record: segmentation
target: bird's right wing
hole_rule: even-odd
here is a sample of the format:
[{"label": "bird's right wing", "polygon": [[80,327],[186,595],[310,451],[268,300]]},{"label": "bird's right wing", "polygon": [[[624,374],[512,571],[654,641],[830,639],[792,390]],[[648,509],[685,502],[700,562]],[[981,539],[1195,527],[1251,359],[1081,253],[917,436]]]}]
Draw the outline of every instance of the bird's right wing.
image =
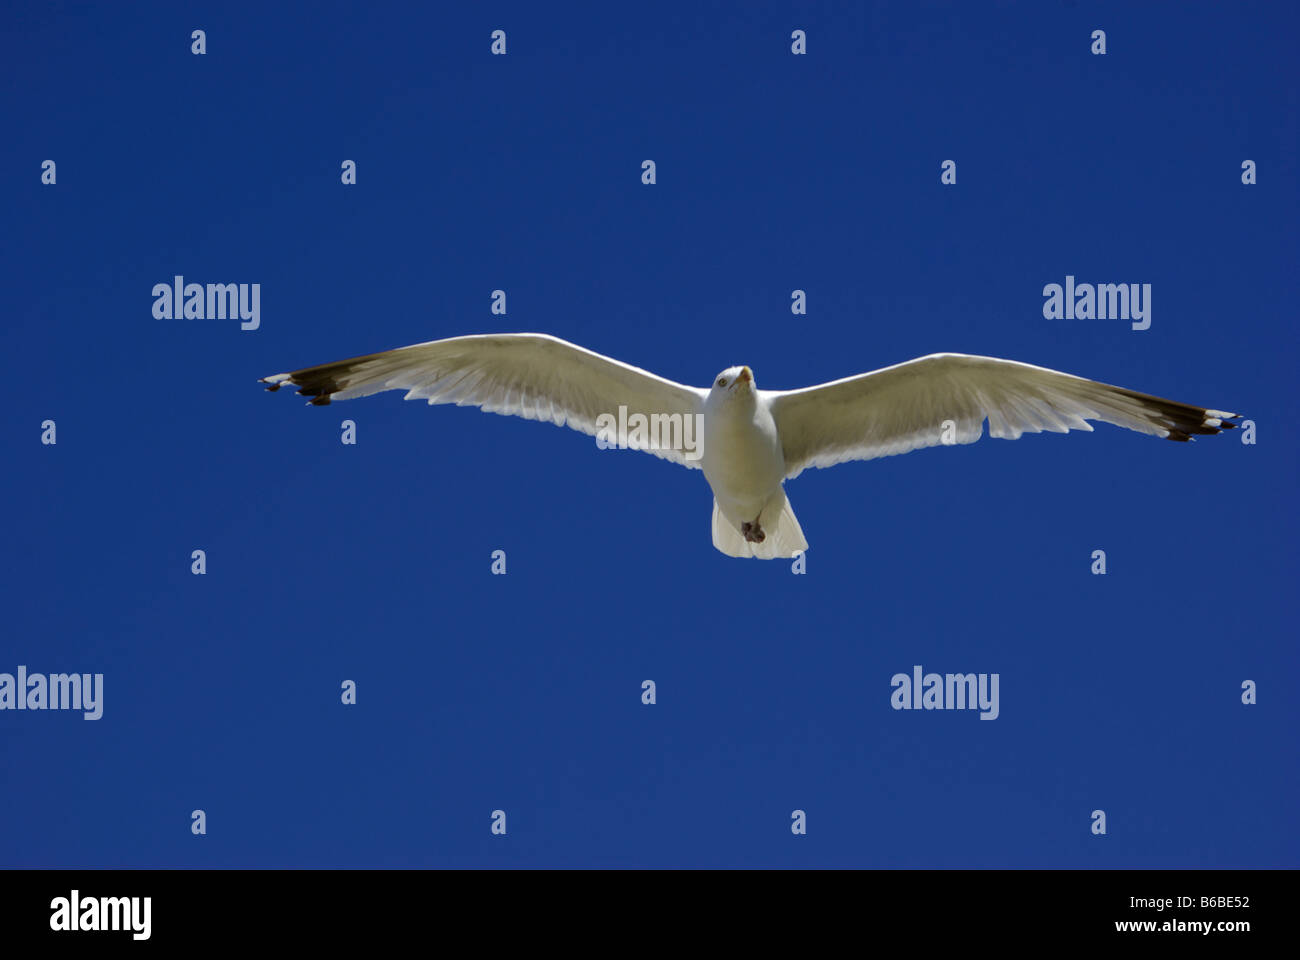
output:
[{"label": "bird's right wing", "polygon": [[[272,392],[289,383],[318,405],[398,389],[407,390],[405,399],[425,399],[431,404],[471,405],[492,413],[546,421],[597,436],[602,413],[618,421],[621,405],[627,416],[680,418],[666,429],[689,430],[683,419],[701,413],[706,390],[686,386],[548,335],[523,333],[474,335],[428,342],[263,378]],[[687,458],[684,450],[656,444],[662,437],[653,431],[628,431],[627,445],[696,469],[700,460]]]},{"label": "bird's right wing", "polygon": [[766,393],[783,447],[788,478],[809,467],[825,467],[851,460],[866,460],[942,444],[976,442],[987,417],[992,437],[1015,439],[1025,432],[1092,430],[1087,420],[1099,420],[1147,434],[1183,441],[1196,434],[1213,434],[1236,425],[1225,421],[1238,415],[1172,401],[1029,364],[988,357],[958,354],[934,354],[865,374],[799,390]]}]

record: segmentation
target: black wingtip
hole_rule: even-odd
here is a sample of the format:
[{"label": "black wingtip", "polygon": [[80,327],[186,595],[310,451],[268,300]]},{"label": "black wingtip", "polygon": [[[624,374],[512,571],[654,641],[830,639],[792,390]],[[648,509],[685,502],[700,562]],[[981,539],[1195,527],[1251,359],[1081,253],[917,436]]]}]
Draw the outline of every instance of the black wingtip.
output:
[{"label": "black wingtip", "polygon": [[[1229,422],[1229,418],[1221,415],[1221,411],[1198,407],[1130,391],[1126,391],[1131,396],[1142,401],[1155,415],[1152,419],[1153,423],[1163,427],[1167,430],[1166,439],[1178,442],[1186,442],[1196,436],[1207,436],[1219,433],[1223,430],[1236,428],[1238,424]],[[1231,419],[1240,419],[1241,414],[1235,414]],[[1210,419],[1218,422],[1209,423]]]}]

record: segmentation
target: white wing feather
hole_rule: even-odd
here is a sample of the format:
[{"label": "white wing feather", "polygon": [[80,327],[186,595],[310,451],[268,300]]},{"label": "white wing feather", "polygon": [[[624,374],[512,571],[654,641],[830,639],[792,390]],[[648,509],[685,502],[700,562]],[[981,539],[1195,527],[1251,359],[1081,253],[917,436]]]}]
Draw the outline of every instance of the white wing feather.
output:
[{"label": "white wing feather", "polygon": [[[291,383],[318,405],[399,389],[407,391],[405,399],[425,399],[431,404],[473,405],[487,412],[545,421],[596,436],[598,418],[602,413],[618,418],[620,405],[627,407],[627,414],[692,416],[701,412],[706,390],[685,386],[549,335],[526,333],[464,336],[419,344],[263,378],[270,391]],[[683,450],[661,449],[643,445],[639,448],[685,466],[699,468],[699,460],[686,460]]]},{"label": "white wing feather", "polygon": [[809,467],[826,467],[847,461],[879,458],[946,443],[972,443],[980,438],[986,417],[993,437],[1015,439],[1025,432],[1092,430],[1087,420],[1098,420],[1159,437],[1186,441],[1192,434],[1213,434],[1236,425],[1223,421],[1238,415],[1179,403],[1028,364],[994,358],[957,354],[935,354],[861,375],[795,391],[764,391],[781,437],[788,478]]}]

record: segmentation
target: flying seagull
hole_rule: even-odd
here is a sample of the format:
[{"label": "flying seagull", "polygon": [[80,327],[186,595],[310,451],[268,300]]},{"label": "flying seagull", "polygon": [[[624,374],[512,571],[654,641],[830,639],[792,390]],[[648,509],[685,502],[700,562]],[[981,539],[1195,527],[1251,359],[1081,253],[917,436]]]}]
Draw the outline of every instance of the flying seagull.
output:
[{"label": "flying seagull", "polygon": [[1015,439],[1025,432],[1090,430],[1093,419],[1177,442],[1235,427],[1238,414],[1176,402],[1016,361],[951,353],[935,354],[824,384],[791,391],[758,390],[750,366],[732,366],[720,372],[708,389],[683,385],[544,333],[461,335],[262,378],[271,392],[292,384],[316,406],[401,388],[409,399],[474,406],[486,412],[547,421],[599,437],[626,410],[661,423],[699,424],[698,451],[687,448],[684,430],[667,443],[638,430],[623,444],[702,471],[714,495],[712,534],[714,547],[730,557],[790,558],[808,546],[782,486],[807,468],[891,456],[930,446],[974,443],[987,419],[992,437]]}]

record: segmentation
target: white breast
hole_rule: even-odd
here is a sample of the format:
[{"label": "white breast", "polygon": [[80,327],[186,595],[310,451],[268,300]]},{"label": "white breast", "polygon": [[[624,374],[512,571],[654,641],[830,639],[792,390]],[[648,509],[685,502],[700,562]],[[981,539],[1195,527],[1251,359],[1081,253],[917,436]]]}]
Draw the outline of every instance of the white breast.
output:
[{"label": "white breast", "polygon": [[703,471],[723,511],[735,520],[752,519],[775,492],[785,474],[784,457],[774,421],[766,405],[751,393],[748,397],[742,396],[728,398],[722,402],[706,404],[702,464]]}]

